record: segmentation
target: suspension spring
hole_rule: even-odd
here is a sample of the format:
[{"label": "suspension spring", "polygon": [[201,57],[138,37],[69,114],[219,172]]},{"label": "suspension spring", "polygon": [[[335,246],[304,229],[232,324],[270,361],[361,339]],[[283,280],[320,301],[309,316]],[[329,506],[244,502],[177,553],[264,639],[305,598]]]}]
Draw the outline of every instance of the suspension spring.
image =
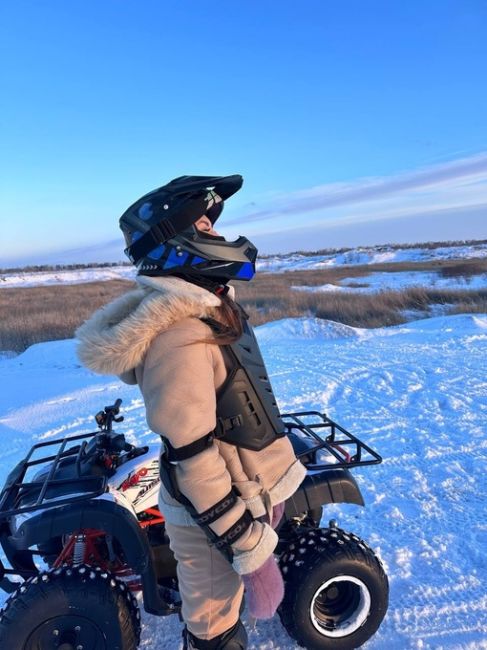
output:
[{"label": "suspension spring", "polygon": [[75,540],[73,551],[73,565],[78,565],[83,563],[85,559],[86,541],[86,537],[83,533],[79,535],[76,535]]}]

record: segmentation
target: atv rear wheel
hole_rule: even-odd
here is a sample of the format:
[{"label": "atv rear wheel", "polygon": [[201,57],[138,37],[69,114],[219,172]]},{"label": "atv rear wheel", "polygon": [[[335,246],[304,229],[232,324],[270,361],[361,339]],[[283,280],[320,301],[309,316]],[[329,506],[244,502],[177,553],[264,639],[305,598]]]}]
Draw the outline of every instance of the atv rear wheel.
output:
[{"label": "atv rear wheel", "polygon": [[280,562],[285,584],[285,596],[279,610],[282,623],[290,635],[301,645],[309,650],[349,650],[360,647],[376,632],[386,613],[388,602],[388,581],[379,559],[365,543],[356,536],[337,528],[309,530],[292,544],[282,556]]},{"label": "atv rear wheel", "polygon": [[64,567],[44,572],[24,582],[10,597],[0,613],[0,648],[22,650],[122,650],[136,650],[140,637],[140,613],[135,599],[124,583],[107,572],[84,565],[72,567]]}]

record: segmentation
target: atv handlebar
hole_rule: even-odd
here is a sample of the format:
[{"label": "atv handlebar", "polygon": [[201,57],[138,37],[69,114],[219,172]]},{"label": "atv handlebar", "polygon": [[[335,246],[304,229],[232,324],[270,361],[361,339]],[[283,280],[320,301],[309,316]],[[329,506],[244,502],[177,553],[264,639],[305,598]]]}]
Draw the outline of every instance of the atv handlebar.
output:
[{"label": "atv handlebar", "polygon": [[113,421],[118,423],[124,420],[124,416],[116,417],[119,413],[121,404],[122,404],[122,399],[118,398],[114,404],[110,406],[106,406],[103,411],[98,412],[95,416],[95,420],[99,428],[104,431],[110,433],[112,430],[112,425]]}]

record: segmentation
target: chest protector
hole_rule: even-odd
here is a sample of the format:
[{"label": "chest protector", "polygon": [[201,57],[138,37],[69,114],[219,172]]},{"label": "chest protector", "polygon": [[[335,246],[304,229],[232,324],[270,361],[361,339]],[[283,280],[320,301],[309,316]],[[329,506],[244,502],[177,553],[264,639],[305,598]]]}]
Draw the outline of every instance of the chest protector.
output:
[{"label": "chest protector", "polygon": [[243,317],[243,334],[237,342],[222,347],[228,364],[227,368],[228,374],[224,383],[217,393],[217,427],[216,434],[219,439],[246,449],[258,451],[264,448],[277,439],[285,435],[285,426],[281,418],[263,359],[254,333],[246,317]]}]

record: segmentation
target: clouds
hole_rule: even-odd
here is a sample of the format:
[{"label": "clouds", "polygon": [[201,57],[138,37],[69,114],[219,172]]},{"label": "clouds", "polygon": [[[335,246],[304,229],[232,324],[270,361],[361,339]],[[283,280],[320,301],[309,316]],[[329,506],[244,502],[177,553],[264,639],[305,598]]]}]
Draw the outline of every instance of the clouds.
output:
[{"label": "clouds", "polygon": [[[364,178],[345,183],[326,184],[287,194],[278,195],[260,207],[225,221],[225,225],[232,226],[243,223],[247,226],[267,222],[264,228],[269,229],[272,220],[279,219],[279,227],[295,227],[297,217],[304,226],[314,223],[336,225],[340,223],[361,222],[372,219],[380,220],[396,218],[455,207],[459,209],[487,203],[487,152],[477,155],[427,167],[396,175],[377,178]],[[262,232],[262,226],[251,229],[255,232]]]},{"label": "clouds", "polygon": [[[445,241],[451,239],[483,239],[487,237],[487,152],[473,156],[459,158],[451,162],[432,165],[400,174],[382,177],[367,177],[347,182],[325,184],[293,192],[276,194],[262,202],[256,200],[245,208],[234,210],[230,202],[219,224],[219,230],[230,240],[242,233],[252,239],[263,253],[309,250],[330,247],[354,246],[395,242]],[[10,266],[32,263],[60,263],[123,260],[123,238],[109,240],[98,235],[99,243],[76,248],[68,245],[63,250],[27,251],[21,255],[3,256],[3,265]]]},{"label": "clouds", "polygon": [[393,243],[415,243],[431,241],[450,241],[483,239],[487,237],[487,205],[457,208],[456,207],[421,212],[393,218],[377,219],[350,222],[327,222],[285,230],[275,229],[253,235],[252,240],[257,246],[260,253],[283,253],[300,250],[305,251],[315,251],[320,249],[365,246]]}]

